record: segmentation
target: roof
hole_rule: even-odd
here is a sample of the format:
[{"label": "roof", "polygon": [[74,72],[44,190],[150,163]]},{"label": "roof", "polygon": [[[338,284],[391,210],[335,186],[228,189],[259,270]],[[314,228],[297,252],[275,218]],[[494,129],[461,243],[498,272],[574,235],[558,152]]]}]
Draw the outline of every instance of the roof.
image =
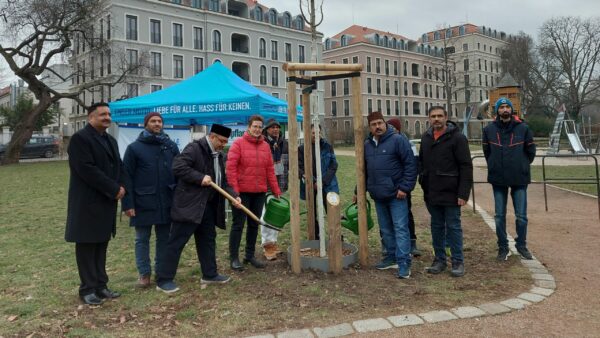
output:
[{"label": "roof", "polygon": [[460,27],[464,27],[465,29],[465,34],[471,34],[479,32],[479,26],[470,23],[466,23],[466,24],[454,26],[452,27],[447,27],[425,33],[428,37],[428,41],[434,41],[434,35],[435,31],[440,33],[440,38],[445,38],[446,32],[448,29],[452,29],[452,35],[453,37],[461,35],[460,34]]},{"label": "roof", "polygon": [[9,86],[5,87],[0,89],[0,97],[3,96],[4,96],[10,93],[11,89],[11,87]]},{"label": "roof", "polygon": [[361,42],[372,42],[366,36],[377,33],[382,37],[387,36],[390,38],[395,38],[398,40],[402,40],[409,41],[407,40],[415,41],[413,40],[401,35],[383,31],[358,25],[352,25],[341,32],[332,37],[334,39],[340,39],[344,35],[350,35],[354,37],[352,39],[349,44],[353,44]]},{"label": "roof", "polygon": [[520,87],[520,86],[516,81],[510,74],[511,73],[506,72],[500,80],[496,88],[516,87]]}]

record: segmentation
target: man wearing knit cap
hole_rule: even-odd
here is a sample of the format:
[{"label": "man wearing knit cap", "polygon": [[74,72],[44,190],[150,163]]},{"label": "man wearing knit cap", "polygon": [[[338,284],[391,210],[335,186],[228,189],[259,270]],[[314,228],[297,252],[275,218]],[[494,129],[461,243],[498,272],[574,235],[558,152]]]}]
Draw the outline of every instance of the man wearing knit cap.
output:
[{"label": "man wearing knit cap", "polygon": [[227,144],[232,129],[213,123],[209,135],[188,144],[180,155],[174,159],[172,168],[174,174],[178,181],[175,189],[171,212],[173,222],[166,250],[157,273],[157,290],[167,293],[172,293],[179,290],[174,281],[180,257],[183,250],[190,237],[194,234],[197,254],[202,273],[201,284],[227,283],[231,278],[217,273],[216,254],[216,233],[215,226],[225,230],[225,199],[209,185],[214,182],[236,198],[237,202],[232,205],[239,208],[241,201],[236,193],[227,182],[222,151]]},{"label": "man wearing knit cap", "polygon": [[122,201],[122,208],[127,216],[130,217],[130,226],[135,227],[135,259],[139,275],[137,284],[141,287],[150,287],[151,279],[150,240],[153,224],[156,236],[155,253],[155,272],[159,267],[161,258],[165,251],[171,225],[170,213],[173,196],[173,189],[176,183],[175,178],[171,169],[174,157],[180,153],[176,144],[163,131],[163,120],[160,114],[156,112],[150,112],[144,118],[144,129],[139,135],[136,141],[128,146],[125,152],[123,161],[125,169],[131,179],[125,196]]},{"label": "man wearing knit cap", "polygon": [[[411,254],[413,257],[417,257],[421,256],[421,252],[417,246],[417,239],[415,229],[415,224],[414,217],[412,211],[412,200],[410,191],[407,195],[408,215],[410,236],[411,242]],[[399,118],[394,117],[388,120],[387,123],[393,126],[397,133],[401,133],[406,136],[402,131],[402,124]],[[409,140],[414,156],[418,157],[418,152],[416,146],[413,142]]]},{"label": "man wearing knit cap", "polygon": [[488,182],[492,184],[495,203],[495,220],[498,249],[497,261],[506,261],[510,255],[506,230],[506,213],[509,188],[513,204],[516,221],[516,248],[523,259],[529,260],[533,258],[527,247],[527,186],[531,182],[530,171],[530,165],[535,157],[536,148],[531,130],[523,121],[513,116],[513,109],[512,102],[506,98],[500,98],[495,104],[494,110],[497,115],[496,120],[483,129],[482,144],[488,167]]},{"label": "man wearing knit cap", "polygon": [[398,277],[404,279],[410,277],[411,257],[410,252],[411,248],[408,224],[408,207],[406,198],[408,193],[412,191],[416,183],[417,169],[416,162],[408,139],[404,136],[395,132],[392,127],[387,125],[381,112],[372,112],[367,117],[370,133],[364,144],[364,149],[367,191],[375,202],[378,221],[386,254],[376,268],[381,270],[393,268],[398,268]]}]

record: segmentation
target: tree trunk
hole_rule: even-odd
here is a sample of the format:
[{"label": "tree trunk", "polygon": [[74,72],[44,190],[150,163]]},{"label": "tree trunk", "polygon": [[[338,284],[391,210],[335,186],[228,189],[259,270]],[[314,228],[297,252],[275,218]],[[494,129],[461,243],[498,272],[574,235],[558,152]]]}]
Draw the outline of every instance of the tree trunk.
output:
[{"label": "tree trunk", "polygon": [[29,111],[25,113],[22,119],[13,132],[12,138],[7,147],[5,155],[0,164],[2,165],[18,163],[21,151],[26,142],[30,139],[34,130],[35,124],[40,115],[50,107],[52,103],[51,97],[47,94],[43,94],[37,105],[36,105]]}]

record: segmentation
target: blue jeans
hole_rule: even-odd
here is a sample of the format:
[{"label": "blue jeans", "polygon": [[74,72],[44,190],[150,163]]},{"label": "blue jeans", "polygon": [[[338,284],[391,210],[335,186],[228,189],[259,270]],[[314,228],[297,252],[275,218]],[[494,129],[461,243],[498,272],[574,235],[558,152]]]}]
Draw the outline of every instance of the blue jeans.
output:
[{"label": "blue jeans", "polygon": [[[517,238],[515,239],[517,247],[526,247],[527,226],[528,222],[527,215],[527,185],[523,186],[514,186],[510,187],[510,192],[515,213]],[[498,248],[508,248],[508,242],[506,230],[506,216],[508,192],[509,186],[501,186],[493,185],[493,189],[495,204],[495,220]]]},{"label": "blue jeans", "polygon": [[[135,228],[136,235],[135,240],[135,252],[136,264],[139,274],[143,276],[152,274],[151,265],[149,254],[150,252],[150,246],[149,244],[152,230],[152,226],[141,226]],[[154,226],[156,239],[155,248],[155,256],[154,260],[155,264],[155,271],[158,271],[161,258],[165,250],[169,236],[171,224],[158,224]]]},{"label": "blue jeans", "polygon": [[431,216],[431,226],[432,242],[436,260],[446,263],[446,254],[445,249],[447,244],[450,248],[451,252],[451,261],[461,263],[464,261],[463,250],[463,235],[460,218],[461,214],[460,206],[437,206],[426,204],[428,210]]},{"label": "blue jeans", "polygon": [[408,223],[408,208],[406,199],[395,199],[388,201],[375,201],[376,211],[382,239],[386,254],[383,260],[390,262],[397,262],[398,265],[407,265],[410,267],[411,263],[410,248],[411,250],[410,237]]}]

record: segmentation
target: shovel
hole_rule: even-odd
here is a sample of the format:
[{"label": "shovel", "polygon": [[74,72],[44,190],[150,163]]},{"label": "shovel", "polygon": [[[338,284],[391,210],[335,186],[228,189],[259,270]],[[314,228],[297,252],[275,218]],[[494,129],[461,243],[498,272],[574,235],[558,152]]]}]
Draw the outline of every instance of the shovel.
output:
[{"label": "shovel", "polygon": [[[253,213],[243,205],[241,203],[240,205],[240,209],[245,212],[248,216],[261,225],[279,232],[281,229],[272,225],[269,224],[260,219]],[[216,190],[226,198],[232,203],[237,203],[237,200],[223,189],[213,182],[210,182],[210,186],[214,188]]]}]

